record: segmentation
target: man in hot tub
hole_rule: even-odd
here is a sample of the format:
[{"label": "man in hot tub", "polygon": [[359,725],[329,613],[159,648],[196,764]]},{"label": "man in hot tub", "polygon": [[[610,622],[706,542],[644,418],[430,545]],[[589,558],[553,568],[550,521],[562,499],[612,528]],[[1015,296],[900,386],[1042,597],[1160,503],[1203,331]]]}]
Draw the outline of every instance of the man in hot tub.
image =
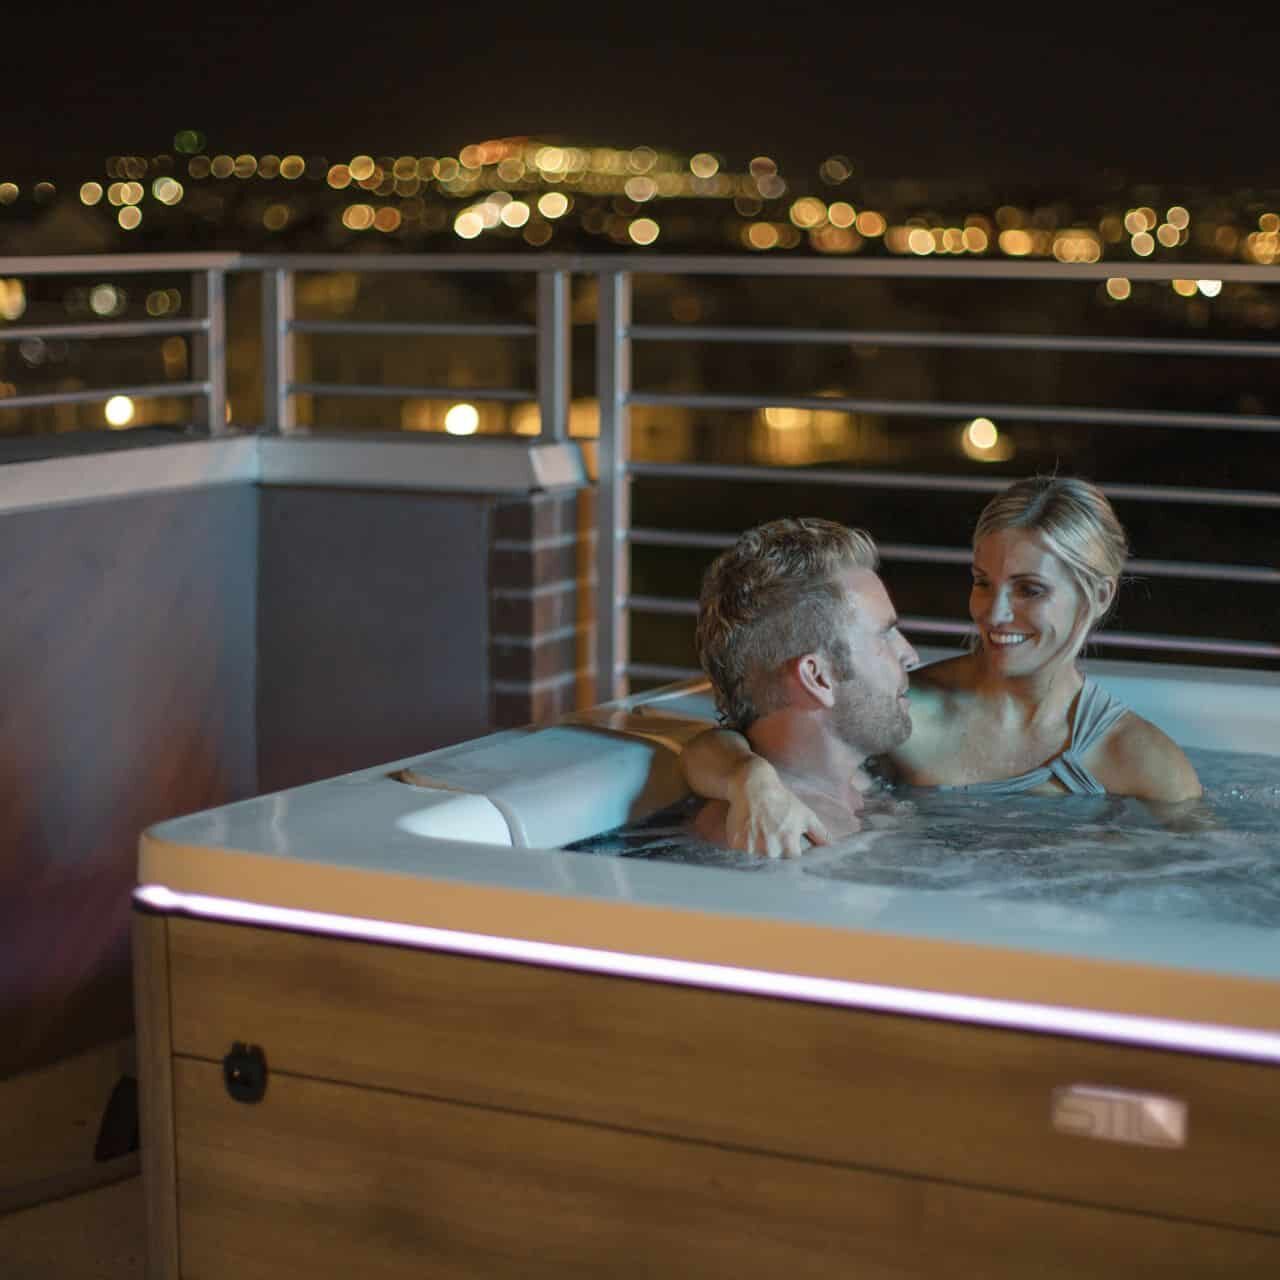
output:
[{"label": "man in hot tub", "polygon": [[[868,758],[900,746],[911,734],[907,672],[918,663],[918,655],[899,630],[895,609],[876,571],[879,556],[870,535],[824,519],[780,519],[748,531],[710,567],[702,587],[697,633],[699,656],[713,686],[717,707],[726,726],[743,734],[755,754],[743,760],[742,782],[762,757],[819,822],[805,834],[816,840],[837,839],[859,830],[865,792],[873,785],[865,766]],[[695,819],[698,835],[716,843],[751,848],[750,833],[727,830],[728,802],[712,799]]]}]

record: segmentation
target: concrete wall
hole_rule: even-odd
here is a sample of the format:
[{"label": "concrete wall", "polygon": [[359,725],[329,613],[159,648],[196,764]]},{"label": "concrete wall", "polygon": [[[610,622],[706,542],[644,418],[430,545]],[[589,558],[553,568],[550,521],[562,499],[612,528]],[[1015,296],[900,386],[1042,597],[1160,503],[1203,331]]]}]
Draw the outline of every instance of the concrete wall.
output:
[{"label": "concrete wall", "polygon": [[0,514],[0,726],[0,1077],[49,1062],[131,1030],[128,924],[138,832],[155,820],[249,795],[257,784],[254,722],[257,505],[251,486],[230,485],[177,493],[160,493]]},{"label": "concrete wall", "polygon": [[487,573],[491,499],[477,496],[317,488],[272,487],[259,489],[260,512],[257,718],[260,792],[273,791],[481,735],[490,727]]},{"label": "concrete wall", "polygon": [[111,1088],[129,1068],[133,1024],[129,928],[138,836],[152,822],[483,735],[497,725],[524,724],[590,701],[590,503],[571,466],[544,478],[545,457],[483,448],[466,453],[399,444],[345,452],[314,442],[275,442],[269,467],[260,440],[234,439],[0,466],[0,1063],[0,1210],[54,1196],[92,1176],[94,1140]]}]

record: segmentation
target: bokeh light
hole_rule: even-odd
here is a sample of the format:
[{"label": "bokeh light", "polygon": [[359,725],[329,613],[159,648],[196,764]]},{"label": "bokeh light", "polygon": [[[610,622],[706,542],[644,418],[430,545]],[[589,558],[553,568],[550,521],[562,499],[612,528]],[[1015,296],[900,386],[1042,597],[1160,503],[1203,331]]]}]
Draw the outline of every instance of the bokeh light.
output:
[{"label": "bokeh light", "polygon": [[635,244],[643,246],[654,243],[658,239],[660,232],[659,224],[652,218],[645,217],[637,219],[630,223],[628,230],[629,237]]},{"label": "bokeh light", "polygon": [[542,194],[537,203],[538,211],[546,218],[555,219],[564,215],[569,210],[569,199],[563,192],[553,191]]},{"label": "bokeh light", "polygon": [[839,185],[852,176],[853,168],[852,164],[848,157],[843,155],[834,155],[823,161],[819,168],[819,177],[829,185]]},{"label": "bokeh light", "polygon": [[753,249],[765,251],[775,248],[779,242],[778,230],[771,223],[753,223],[745,230],[745,239],[748,246]]},{"label": "bokeh light", "polygon": [[853,206],[846,201],[834,201],[826,211],[828,220],[833,227],[846,229],[854,226],[858,216]]},{"label": "bokeh light", "polygon": [[475,434],[479,427],[479,413],[476,407],[469,403],[463,402],[454,405],[446,412],[444,423],[446,432],[452,435],[463,436]]},{"label": "bokeh light", "polygon": [[342,222],[347,229],[355,231],[365,231],[372,227],[374,219],[374,212],[368,204],[358,203],[349,206],[343,211]]},{"label": "bokeh light", "polygon": [[470,240],[478,237],[484,230],[484,218],[477,208],[469,208],[460,212],[454,219],[454,231],[461,238]]},{"label": "bokeh light", "polygon": [[531,214],[530,206],[523,201],[514,200],[502,207],[500,217],[503,224],[512,228],[520,228],[527,223]]},{"label": "bokeh light", "polygon": [[864,210],[857,215],[855,223],[856,229],[859,235],[869,238],[874,238],[884,235],[887,229],[886,219],[877,211]]},{"label": "bokeh light", "polygon": [[120,429],[126,427],[134,418],[136,412],[134,402],[130,397],[123,395],[118,395],[110,398],[106,401],[104,408],[104,417],[107,425],[114,429]]}]

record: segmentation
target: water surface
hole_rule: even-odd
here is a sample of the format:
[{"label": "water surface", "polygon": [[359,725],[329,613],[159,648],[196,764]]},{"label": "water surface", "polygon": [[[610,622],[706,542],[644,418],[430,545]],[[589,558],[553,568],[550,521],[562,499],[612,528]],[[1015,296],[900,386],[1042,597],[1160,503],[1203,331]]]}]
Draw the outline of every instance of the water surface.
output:
[{"label": "water surface", "polygon": [[823,880],[895,889],[927,890],[1104,912],[1280,928],[1280,757],[1194,749],[1187,751],[1205,787],[1205,799],[1163,814],[1137,800],[1110,797],[982,797],[912,788],[886,788],[869,799],[863,831],[835,845],[810,851],[798,859],[772,860],[722,849],[696,838],[688,827],[699,802],[689,799],[642,822],[575,843],[568,848],[607,856],[664,861],[769,876],[799,877],[810,888]]}]

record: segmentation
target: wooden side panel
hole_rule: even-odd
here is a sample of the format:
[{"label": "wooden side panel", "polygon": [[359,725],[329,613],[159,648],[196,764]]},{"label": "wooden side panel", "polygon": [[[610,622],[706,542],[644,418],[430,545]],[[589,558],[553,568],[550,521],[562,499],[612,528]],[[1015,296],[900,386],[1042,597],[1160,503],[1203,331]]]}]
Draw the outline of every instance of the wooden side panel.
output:
[{"label": "wooden side panel", "polygon": [[181,1151],[183,1274],[186,1280],[332,1280],[502,1276],[539,1277],[734,1277],[739,1280],[855,1275],[861,1280],[982,1276],[986,1280],[1052,1278],[1259,1276],[1280,1269],[1280,1239],[757,1154],[605,1128],[275,1075],[261,1104],[230,1101],[216,1064],[179,1059],[175,1072]]},{"label": "wooden side panel", "polygon": [[164,917],[135,912],[132,927],[135,1013],[137,1032],[142,1169],[147,1235],[147,1280],[177,1280],[179,1269],[176,1166],[168,956],[168,921]]},{"label": "wooden side panel", "polygon": [[[262,1044],[272,1070],[933,1178],[1270,1231],[1280,1231],[1274,1189],[1280,1182],[1280,1071],[1268,1067],[899,1017],[205,922],[172,922],[175,1051],[217,1061],[236,1039]],[[1175,1095],[1190,1104],[1190,1141],[1184,1150],[1156,1149],[1061,1135],[1050,1128],[1050,1100],[1055,1087],[1081,1083]]]}]

